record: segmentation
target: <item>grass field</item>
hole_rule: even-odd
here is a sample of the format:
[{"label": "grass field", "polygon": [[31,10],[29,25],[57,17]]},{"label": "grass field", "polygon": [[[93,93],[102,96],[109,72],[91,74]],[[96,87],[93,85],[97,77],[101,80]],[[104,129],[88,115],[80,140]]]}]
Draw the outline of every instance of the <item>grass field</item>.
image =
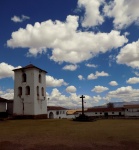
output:
[{"label": "grass field", "polygon": [[0,150],[93,150],[91,149],[98,150],[139,150],[139,120],[112,120],[100,120],[93,122],[76,122],[69,120],[14,120],[0,121]]}]

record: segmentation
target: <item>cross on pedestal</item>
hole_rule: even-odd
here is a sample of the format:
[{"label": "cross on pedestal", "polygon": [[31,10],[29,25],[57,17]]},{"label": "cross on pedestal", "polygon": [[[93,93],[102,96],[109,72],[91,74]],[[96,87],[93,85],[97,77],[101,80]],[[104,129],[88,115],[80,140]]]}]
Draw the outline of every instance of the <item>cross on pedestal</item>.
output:
[{"label": "cross on pedestal", "polygon": [[83,94],[80,98],[82,99],[82,115],[84,115],[84,103],[83,98],[85,98],[85,96]]}]

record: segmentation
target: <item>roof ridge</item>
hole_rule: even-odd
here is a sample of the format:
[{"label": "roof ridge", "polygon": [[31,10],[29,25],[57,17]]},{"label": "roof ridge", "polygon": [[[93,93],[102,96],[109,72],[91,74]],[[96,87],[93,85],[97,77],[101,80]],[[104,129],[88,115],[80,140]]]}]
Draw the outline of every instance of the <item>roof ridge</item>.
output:
[{"label": "roof ridge", "polygon": [[36,68],[47,73],[48,72],[32,64],[30,64],[21,68],[14,69],[13,71],[25,69]]}]

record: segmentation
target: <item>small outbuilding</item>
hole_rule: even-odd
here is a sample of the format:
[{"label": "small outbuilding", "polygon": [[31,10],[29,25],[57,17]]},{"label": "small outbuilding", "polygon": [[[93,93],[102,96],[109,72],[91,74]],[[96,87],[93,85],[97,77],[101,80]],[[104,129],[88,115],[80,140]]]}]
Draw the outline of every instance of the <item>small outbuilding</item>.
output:
[{"label": "small outbuilding", "polygon": [[68,109],[58,106],[49,106],[47,107],[48,113],[48,118],[51,119],[60,119],[67,118],[66,114],[67,110]]}]

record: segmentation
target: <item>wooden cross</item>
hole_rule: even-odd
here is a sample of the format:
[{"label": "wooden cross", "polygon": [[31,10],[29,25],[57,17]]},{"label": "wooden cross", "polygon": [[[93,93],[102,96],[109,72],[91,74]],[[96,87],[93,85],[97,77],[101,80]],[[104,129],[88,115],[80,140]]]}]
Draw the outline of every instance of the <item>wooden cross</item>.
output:
[{"label": "wooden cross", "polygon": [[80,98],[82,99],[82,115],[84,115],[84,103],[83,98],[85,98],[85,96],[83,94]]}]

